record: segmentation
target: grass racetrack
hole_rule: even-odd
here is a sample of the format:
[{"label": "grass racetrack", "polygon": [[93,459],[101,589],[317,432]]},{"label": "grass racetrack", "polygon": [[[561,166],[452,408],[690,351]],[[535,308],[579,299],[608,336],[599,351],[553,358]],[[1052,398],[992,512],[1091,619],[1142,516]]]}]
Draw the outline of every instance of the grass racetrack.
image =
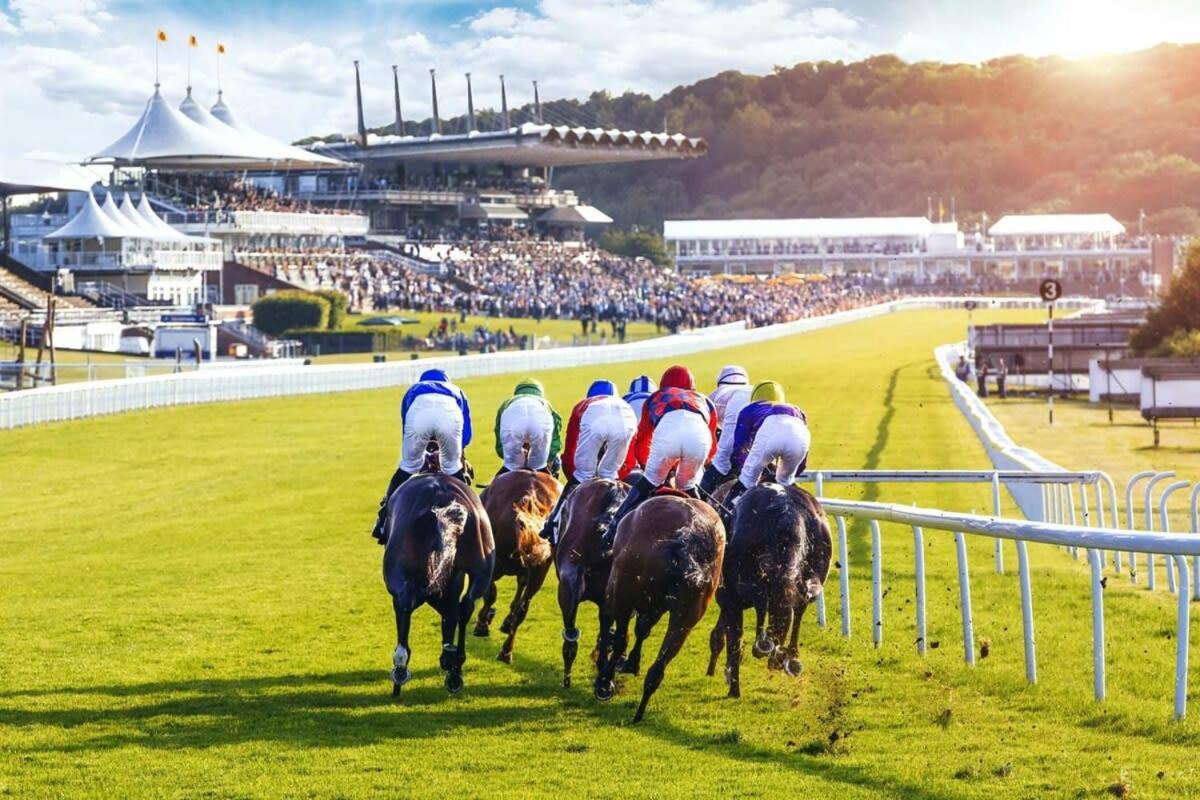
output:
[{"label": "grass racetrack", "polygon": [[[741,701],[726,700],[723,681],[703,675],[715,605],[671,667],[642,724],[630,725],[642,679],[627,678],[615,701],[601,706],[591,698],[590,665],[580,657],[572,690],[561,689],[560,623],[552,579],[534,601],[510,667],[496,662],[500,639],[470,639],[463,694],[447,696],[437,666],[437,615],[423,608],[413,620],[413,680],[398,703],[388,696],[395,623],[368,527],[398,453],[400,389],[160,410],[0,434],[0,642],[0,795],[122,797],[752,797],[1097,797],[1131,788],[1140,797],[1182,797],[1199,793],[1200,681],[1192,677],[1192,718],[1173,724],[1174,607],[1171,599],[1110,578],[1106,594],[1109,700],[1092,701],[1089,587],[1085,565],[1055,549],[1031,546],[1040,683],[1024,683],[1017,578],[991,569],[991,541],[969,538],[976,637],[990,648],[974,669],[963,664],[953,540],[927,531],[930,655],[915,655],[911,531],[884,526],[885,643],[870,645],[869,535],[860,523],[851,532],[853,639],[839,636],[836,570],[829,578],[829,629],[806,618],[801,637],[802,678],[786,679],[748,658]],[[964,336],[965,314],[953,312],[906,313],[689,360],[707,390],[722,363],[743,362],[755,378],[777,378],[808,412],[813,431],[812,466],[825,468],[986,467],[983,450],[951,401],[933,363],[932,347]],[[988,511],[990,487],[840,487],[831,493],[964,510]],[[491,416],[518,376],[462,382],[471,398],[478,438],[468,451],[482,477],[495,471]],[[564,413],[598,374],[593,368],[542,373],[553,402]],[[667,361],[605,368],[609,377],[625,381],[642,369],[657,375]],[[585,645],[596,635],[594,606],[580,614]],[[977,322],[1022,320],[1021,313],[977,313]],[[512,578],[500,582],[501,615],[514,590]]]}]

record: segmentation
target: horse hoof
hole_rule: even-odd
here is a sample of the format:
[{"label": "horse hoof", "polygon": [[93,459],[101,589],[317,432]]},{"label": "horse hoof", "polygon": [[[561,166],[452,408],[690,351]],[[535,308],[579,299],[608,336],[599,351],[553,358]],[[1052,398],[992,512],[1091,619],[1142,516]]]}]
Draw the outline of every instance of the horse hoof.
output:
[{"label": "horse hoof", "polygon": [[394,684],[391,695],[393,699],[400,697],[402,684]]},{"label": "horse hoof", "polygon": [[512,633],[512,621],[511,617],[506,617],[501,624],[500,628],[500,632],[507,635]]},{"label": "horse hoof", "polygon": [[511,665],[513,661],[513,655],[511,651],[506,652],[502,650],[497,656],[497,660],[502,663],[509,664]]},{"label": "horse hoof", "polygon": [[568,690],[571,686],[571,677],[567,674],[563,679],[563,688]]},{"label": "horse hoof", "polygon": [[798,658],[789,658],[784,663],[783,668],[786,674],[792,677],[799,677],[803,670],[803,666]]},{"label": "horse hoof", "polygon": [[640,674],[640,667],[639,663],[626,661],[626,662],[622,664],[619,671],[623,674],[627,674],[636,676]]},{"label": "horse hoof", "polygon": [[488,625],[484,624],[477,624],[473,630],[473,635],[477,637],[484,638],[490,636],[490,629]]},{"label": "horse hoof", "polygon": [[412,677],[411,671],[406,667],[402,673],[395,666],[391,672],[391,678],[394,684],[397,694],[400,687],[409,682]]},{"label": "horse hoof", "polygon": [[602,681],[598,680],[594,688],[594,695],[597,700],[602,703],[610,701],[613,697],[615,692],[615,687],[611,681]]},{"label": "horse hoof", "polygon": [[740,699],[740,686],[732,682],[729,687],[728,693],[727,697],[733,699]]},{"label": "horse hoof", "polygon": [[768,639],[756,639],[752,651],[754,657],[759,658],[764,658],[771,654],[776,649],[774,644]]},{"label": "horse hoof", "polygon": [[450,694],[455,695],[462,691],[464,684],[462,674],[456,671],[452,671],[447,673],[445,681],[446,688]]}]

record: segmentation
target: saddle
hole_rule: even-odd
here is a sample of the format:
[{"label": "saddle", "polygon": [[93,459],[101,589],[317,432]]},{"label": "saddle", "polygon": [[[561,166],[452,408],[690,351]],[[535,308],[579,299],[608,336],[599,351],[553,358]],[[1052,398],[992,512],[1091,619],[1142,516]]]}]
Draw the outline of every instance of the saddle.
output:
[{"label": "saddle", "polygon": [[664,485],[656,489],[652,496],[670,496],[682,498],[690,498],[690,495],[684,491],[672,486]]}]

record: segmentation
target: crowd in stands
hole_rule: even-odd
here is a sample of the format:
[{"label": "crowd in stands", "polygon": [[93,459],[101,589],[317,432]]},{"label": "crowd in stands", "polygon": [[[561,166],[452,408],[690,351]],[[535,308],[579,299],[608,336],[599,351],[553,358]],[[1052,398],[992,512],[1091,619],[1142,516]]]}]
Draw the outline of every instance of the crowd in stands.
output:
[{"label": "crowd in stands", "polygon": [[232,177],[199,175],[186,178],[186,183],[161,184],[155,187],[155,192],[166,199],[173,200],[190,212],[226,212],[235,211],[292,212],[322,214],[344,214],[351,213],[349,209],[318,206],[291,196],[282,195],[270,188]]}]

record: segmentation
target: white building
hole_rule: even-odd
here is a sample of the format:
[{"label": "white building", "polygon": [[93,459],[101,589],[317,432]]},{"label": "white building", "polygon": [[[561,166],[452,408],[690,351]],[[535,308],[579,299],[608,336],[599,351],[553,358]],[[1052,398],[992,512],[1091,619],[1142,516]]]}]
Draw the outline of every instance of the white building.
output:
[{"label": "white building", "polygon": [[1118,280],[1151,272],[1151,242],[1125,240],[1123,226],[1108,214],[1082,215],[1013,215],[1002,218],[990,228],[988,238],[977,232],[968,241],[956,222],[937,223],[923,217],[904,217],[708,220],[667,220],[663,233],[680,269],[687,272],[761,273],[806,272],[831,274],[871,274],[922,282],[955,276],[1006,280],[1028,280],[1050,276]]}]

